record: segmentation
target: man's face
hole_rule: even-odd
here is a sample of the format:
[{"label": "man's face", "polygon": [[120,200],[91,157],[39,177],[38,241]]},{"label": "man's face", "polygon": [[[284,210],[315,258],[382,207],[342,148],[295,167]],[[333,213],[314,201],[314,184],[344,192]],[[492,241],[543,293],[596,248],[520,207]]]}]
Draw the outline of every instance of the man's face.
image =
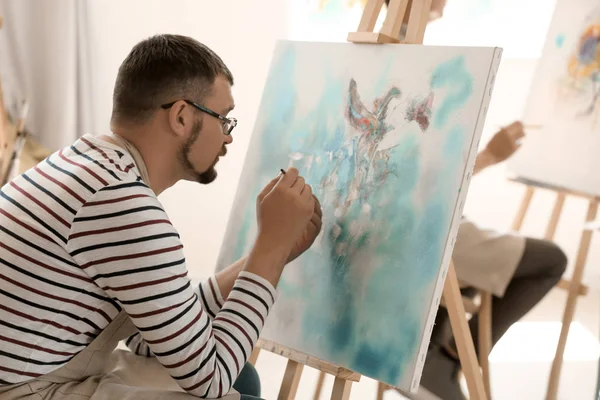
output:
[{"label": "man's face", "polygon": [[[217,176],[215,166],[221,156],[225,155],[227,151],[225,145],[232,143],[232,137],[226,134],[223,121],[200,110],[195,109],[196,119],[192,127],[191,135],[181,147],[178,156],[179,160],[188,180],[196,181],[203,184],[208,184],[215,180]],[[215,81],[212,92],[201,105],[225,117],[234,108],[234,102],[231,91],[231,86],[225,77],[218,76]]]}]

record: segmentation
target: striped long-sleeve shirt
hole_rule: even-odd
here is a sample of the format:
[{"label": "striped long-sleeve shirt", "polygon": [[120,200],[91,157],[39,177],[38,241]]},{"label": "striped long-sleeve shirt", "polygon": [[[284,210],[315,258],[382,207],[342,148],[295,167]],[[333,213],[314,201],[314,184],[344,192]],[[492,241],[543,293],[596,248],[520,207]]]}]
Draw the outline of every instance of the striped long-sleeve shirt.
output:
[{"label": "striped long-sleeve shirt", "polygon": [[154,193],[142,180],[132,157],[124,150],[88,134],[69,147],[58,152],[0,189],[0,353],[0,385],[27,381],[59,368],[90,343],[123,308],[139,330],[127,340],[128,346],[139,354],[155,356],[182,388],[199,397],[219,397],[227,393],[249,356],[275,300],[276,290],[267,280],[246,272],[240,273],[228,298],[224,300],[213,277],[195,288],[190,285],[180,237]]}]

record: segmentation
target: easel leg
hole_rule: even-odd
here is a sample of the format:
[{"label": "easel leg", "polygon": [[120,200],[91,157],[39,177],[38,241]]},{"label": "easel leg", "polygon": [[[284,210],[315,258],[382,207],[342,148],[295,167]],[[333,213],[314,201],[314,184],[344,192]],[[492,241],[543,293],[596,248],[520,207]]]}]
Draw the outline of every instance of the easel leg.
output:
[{"label": "easel leg", "polygon": [[326,376],[326,373],[321,371],[319,374],[319,378],[318,379],[317,384],[314,395],[313,400],[319,400],[323,387]]},{"label": "easel leg", "polygon": [[471,333],[468,325],[457,278],[453,263],[451,263],[446,278],[443,294],[450,320],[462,368],[467,384],[471,400],[486,400],[487,398],[480,369],[475,350]]},{"label": "easel leg", "polygon": [[[574,316],[579,289],[582,279],[593,231],[591,230],[584,230],[581,238],[574,271],[563,316],[560,336],[551,371],[547,394],[547,400],[555,400],[557,397],[560,375],[563,361],[563,357],[570,326]],[[592,222],[595,220],[598,208],[598,199],[592,199],[589,204],[586,222]]]},{"label": "easel leg", "polygon": [[385,384],[380,382],[378,382],[378,384],[377,395],[376,400],[383,400],[384,394],[385,393],[387,389]]},{"label": "easel leg", "polygon": [[256,365],[257,360],[260,353],[260,349],[259,347],[255,347],[252,352],[248,360],[249,363],[253,365]]},{"label": "easel leg", "polygon": [[488,292],[481,292],[481,302],[479,316],[478,328],[479,334],[478,333],[479,360],[481,367],[485,389],[488,399],[491,399],[491,391],[489,357],[492,346],[491,328],[492,320],[492,294]]},{"label": "easel leg", "polygon": [[512,226],[512,231],[518,232],[521,228],[526,214],[534,193],[534,188],[530,186],[527,186],[524,196]]},{"label": "easel leg", "polygon": [[353,382],[336,376],[332,392],[331,400],[348,400],[350,396],[351,386]]},{"label": "easel leg", "polygon": [[291,400],[295,399],[296,394],[301,377],[304,365],[299,363],[295,361],[289,360],[285,371],[283,380],[279,391],[278,400]]},{"label": "easel leg", "polygon": [[565,202],[566,194],[562,192],[557,194],[556,201],[552,212],[550,220],[548,224],[544,238],[547,240],[553,240],[558,224],[561,213]]}]

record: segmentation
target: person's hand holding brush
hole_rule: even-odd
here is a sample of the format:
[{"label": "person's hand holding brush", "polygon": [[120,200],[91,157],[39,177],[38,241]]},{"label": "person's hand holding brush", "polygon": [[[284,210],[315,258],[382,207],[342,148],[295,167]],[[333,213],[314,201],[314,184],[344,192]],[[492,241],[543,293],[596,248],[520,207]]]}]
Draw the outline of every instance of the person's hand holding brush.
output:
[{"label": "person's hand holding brush", "polygon": [[474,174],[475,174],[488,167],[504,161],[514,154],[519,148],[521,144],[521,139],[525,136],[523,123],[519,121],[516,121],[503,128],[494,135],[485,148],[478,155],[475,165]]},{"label": "person's hand holding brush", "polygon": [[[322,212],[318,199],[313,195],[311,186],[307,184],[296,168],[291,167],[269,182],[258,196],[256,205],[258,226],[258,235],[250,257],[253,261],[257,258],[266,257],[271,261],[275,260],[279,268],[274,271],[252,271],[268,279],[275,286],[285,265],[296,258],[310,247],[320,232]],[[250,263],[260,268],[261,263],[254,262]],[[265,265],[272,264],[268,261]]]}]

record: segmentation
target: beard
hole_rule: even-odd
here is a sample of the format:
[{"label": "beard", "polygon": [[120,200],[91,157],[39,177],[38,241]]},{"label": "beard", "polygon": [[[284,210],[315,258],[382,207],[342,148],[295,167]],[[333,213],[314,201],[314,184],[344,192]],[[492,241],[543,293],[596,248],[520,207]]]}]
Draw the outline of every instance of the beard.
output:
[{"label": "beard", "polygon": [[224,145],[222,150],[208,169],[203,172],[197,172],[189,158],[191,148],[198,138],[202,127],[202,121],[198,120],[193,124],[191,134],[187,141],[182,145],[179,151],[178,156],[180,163],[187,175],[191,176],[193,180],[203,184],[208,184],[214,181],[217,177],[217,172],[214,167],[218,160],[219,156],[225,155],[227,151]]}]

